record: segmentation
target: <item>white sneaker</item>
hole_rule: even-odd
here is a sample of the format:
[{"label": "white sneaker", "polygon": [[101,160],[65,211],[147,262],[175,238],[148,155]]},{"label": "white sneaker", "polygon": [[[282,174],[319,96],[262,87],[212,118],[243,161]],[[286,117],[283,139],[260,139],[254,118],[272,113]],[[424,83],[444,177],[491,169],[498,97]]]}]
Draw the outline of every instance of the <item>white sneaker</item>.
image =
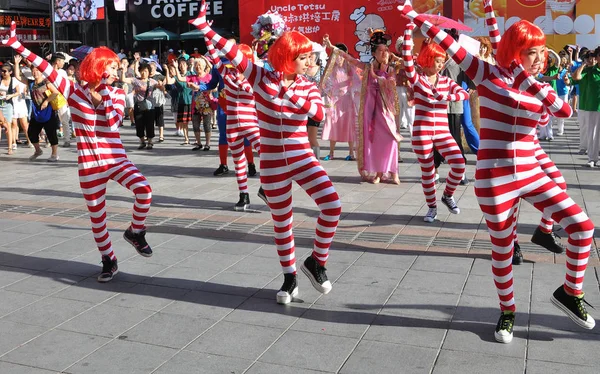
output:
[{"label": "white sneaker", "polygon": [[430,207],[427,213],[424,218],[424,222],[432,223],[437,217],[437,207]]},{"label": "white sneaker", "polygon": [[59,158],[59,156],[57,155],[55,156],[54,155],[50,156],[47,160],[47,162],[51,162],[53,163],[58,162]]},{"label": "white sneaker", "polygon": [[17,145],[15,142],[13,145],[12,143],[12,148],[13,150],[17,150]]},{"label": "white sneaker", "polygon": [[595,162],[593,161],[588,161],[590,162],[586,163],[586,166],[592,168],[595,166]]},{"label": "white sneaker", "polygon": [[40,156],[44,153],[43,152],[40,148],[40,150],[35,152],[32,156],[29,157],[29,161],[34,161]]},{"label": "white sneaker", "polygon": [[438,173],[436,173],[434,178],[434,182],[436,183],[440,183],[439,182],[440,177]]},{"label": "white sneaker", "polygon": [[600,161],[596,161],[595,164],[596,167],[600,167]]},{"label": "white sneaker", "polygon": [[442,203],[446,206],[451,213],[455,214],[459,214],[460,210],[455,201],[453,197],[454,196],[449,196],[443,195],[441,199]]}]

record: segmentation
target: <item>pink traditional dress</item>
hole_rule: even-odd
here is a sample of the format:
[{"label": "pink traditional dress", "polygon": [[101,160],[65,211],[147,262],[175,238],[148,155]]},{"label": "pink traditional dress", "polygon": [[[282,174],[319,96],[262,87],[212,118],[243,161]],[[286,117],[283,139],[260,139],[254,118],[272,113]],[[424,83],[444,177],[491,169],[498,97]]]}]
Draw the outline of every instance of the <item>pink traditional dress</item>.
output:
[{"label": "pink traditional dress", "polygon": [[[372,70],[371,64],[363,63],[346,54],[341,54],[339,50],[334,49],[327,66],[322,81],[322,86],[327,96],[331,98],[334,105],[338,102],[351,108],[353,103],[358,109],[357,125],[355,131],[355,135],[357,143],[357,165],[360,175],[366,180],[372,179],[378,173],[383,173],[383,179],[390,179],[392,174],[398,174],[398,143],[402,138],[399,133],[395,118],[398,111],[398,99],[396,89],[395,71],[385,72]],[[360,92],[352,91],[356,85],[360,80]],[[352,101],[347,96],[358,98],[358,103]],[[335,62],[339,58],[343,59],[342,63]],[[331,129],[328,135],[333,141]],[[337,122],[332,128],[338,125]],[[348,87],[345,91],[344,86]]]}]

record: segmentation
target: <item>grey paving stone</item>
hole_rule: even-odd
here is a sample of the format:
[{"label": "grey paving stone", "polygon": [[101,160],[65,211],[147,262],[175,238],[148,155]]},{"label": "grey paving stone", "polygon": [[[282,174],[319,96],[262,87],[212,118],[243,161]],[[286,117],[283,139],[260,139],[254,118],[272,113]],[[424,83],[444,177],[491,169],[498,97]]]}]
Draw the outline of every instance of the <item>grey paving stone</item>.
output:
[{"label": "grey paving stone", "polygon": [[0,317],[7,315],[18,309],[35,302],[41,298],[41,296],[16,292],[1,290],[0,288],[0,300],[3,300],[0,304]]},{"label": "grey paving stone", "polygon": [[210,281],[199,285],[198,289],[202,291],[228,294],[231,295],[244,296],[248,297],[253,295],[261,289],[273,279],[273,276],[237,273],[228,271],[227,272],[223,272],[210,279]]},{"label": "grey paving stone", "polygon": [[124,259],[117,253],[119,272],[114,278],[120,281],[125,282],[139,283],[146,282],[148,278],[157,274],[164,270],[165,266],[147,262],[139,262],[127,261]]},{"label": "grey paving stone", "polygon": [[204,374],[235,374],[242,373],[252,364],[252,360],[248,360],[240,358],[203,353],[196,352],[182,351],[158,369],[155,374],[187,374],[191,373]]},{"label": "grey paving stone", "polygon": [[435,349],[372,341],[361,341],[342,368],[340,373],[364,373],[371,372],[376,367],[377,373],[430,373],[435,361],[437,350]]},{"label": "grey paving stone", "polygon": [[[88,263],[84,262],[80,256],[74,257],[70,259],[66,259],[63,254],[56,252],[52,252],[48,250],[45,250],[36,254],[37,256],[44,255],[50,256],[53,258],[64,258],[64,261],[61,261],[55,266],[48,268],[48,272],[63,274],[77,275],[83,277],[98,276],[102,267],[100,262]],[[95,250],[92,253],[97,254]]]},{"label": "grey paving stone", "polygon": [[252,297],[246,300],[229,314],[225,318],[226,321],[234,322],[252,325],[262,326],[285,329],[294,323],[298,318],[306,313],[308,305],[293,303],[286,305],[277,304],[274,299],[270,300]]},{"label": "grey paving stone", "polygon": [[526,325],[527,321],[517,319],[515,323],[512,342],[509,344],[503,344],[496,342],[494,335],[497,319],[485,323],[470,321],[464,321],[452,322],[449,330],[441,349],[453,351],[461,351],[508,357],[512,357],[524,359],[527,348],[528,331]]},{"label": "grey paving stone", "polygon": [[208,238],[204,238],[195,236],[177,235],[172,238],[172,239],[152,247],[156,248],[157,252],[165,251],[167,254],[169,249],[173,249],[194,252],[200,252],[213,245],[218,242],[217,240]]},{"label": "grey paving stone", "polygon": [[39,272],[39,273],[15,283],[5,288],[5,289],[10,291],[28,293],[42,296],[51,294],[70,286],[84,279],[84,277],[73,275],[66,275],[58,273],[44,272]]},{"label": "grey paving stone", "polygon": [[273,364],[261,362],[256,362],[245,372],[248,374],[313,374],[324,373],[324,371],[317,371],[311,370],[304,368],[300,368]]},{"label": "grey paving stone", "polygon": [[320,305],[344,307],[349,307],[355,309],[363,309],[375,311],[382,307],[393,291],[396,285],[384,284],[365,285],[350,283],[335,283],[331,292],[318,299],[316,303]]},{"label": "grey paving stone", "polygon": [[216,293],[199,291],[192,291],[181,297],[181,299],[161,310],[162,312],[188,316],[196,318],[220,319],[236,308],[247,299],[246,297]]},{"label": "grey paving stone", "polygon": [[93,303],[100,303],[112,297],[121,292],[126,293],[130,289],[136,285],[135,283],[121,282],[119,280],[115,279],[107,283],[99,283],[94,276],[93,278],[88,278],[53,295],[54,297],[88,302]]},{"label": "grey paving stone", "polygon": [[273,278],[274,277],[281,273],[281,268],[280,264],[274,261],[261,257],[254,256],[250,255],[250,256],[243,258],[238,262],[232,265],[232,266],[226,270],[230,272],[247,274],[262,275]]},{"label": "grey paving stone", "polygon": [[331,335],[350,338],[358,339],[362,336],[369,325],[375,318],[375,314],[371,312],[338,307],[314,305],[309,309],[292,325],[290,329],[296,331],[301,331],[310,333]]},{"label": "grey paving stone", "polygon": [[557,362],[545,361],[541,361],[530,359],[528,359],[526,363],[526,370],[527,374],[545,374],[554,372],[557,373],[583,374],[587,374],[595,372],[597,370],[597,366],[588,366],[569,364],[565,364]]},{"label": "grey paving stone", "polygon": [[180,264],[180,266],[195,268],[202,272],[204,270],[210,269],[215,275],[228,268],[242,259],[242,257],[229,254],[208,252],[206,251],[202,251],[187,259],[184,264]]},{"label": "grey paving stone", "polygon": [[135,257],[127,261],[143,263],[149,263],[156,264],[164,266],[171,266],[176,264],[181,263],[185,264],[186,260],[191,257],[198,255],[188,250],[169,248],[164,248],[161,246],[159,247],[152,247],[153,251],[152,257],[148,258],[140,256]]},{"label": "grey paving stone", "polygon": [[456,352],[443,349],[440,354],[433,371],[434,374],[441,374],[450,373],[455,374],[470,373],[495,373],[499,374],[512,373],[524,373],[524,358],[513,358],[491,355],[485,355],[473,352]]},{"label": "grey paving stone", "polygon": [[33,366],[50,370],[61,371],[100,347],[111,340],[101,337],[59,330],[52,330],[2,357],[3,360],[14,363]]},{"label": "grey paving stone", "polygon": [[336,283],[350,283],[368,285],[378,285],[382,284],[391,285],[397,285],[405,274],[406,270],[387,268],[380,268],[376,270],[371,266],[363,266],[354,264],[347,269],[336,281]]},{"label": "grey paving stone", "polygon": [[29,340],[34,338],[37,336],[42,334],[47,331],[47,328],[13,322],[4,319],[0,319],[0,336],[3,336],[0,340],[0,355],[4,355],[5,353],[18,347]]},{"label": "grey paving stone", "polygon": [[258,360],[263,362],[331,372],[337,371],[354,348],[357,341],[354,339],[336,336],[295,331],[288,331]]},{"label": "grey paving stone", "polygon": [[443,273],[431,271],[409,270],[407,274],[400,283],[399,288],[404,289],[411,290],[418,293],[427,292],[459,294],[462,292],[467,277],[466,274],[447,273]]},{"label": "grey paving stone", "polygon": [[221,321],[216,325],[206,332],[198,339],[188,346],[187,349],[192,351],[210,353],[220,355],[225,355],[255,360],[261,354],[282,334],[284,330],[260,326],[247,325],[225,321]]},{"label": "grey paving stone", "polygon": [[388,250],[374,250],[372,251],[366,252],[356,261],[354,265],[369,266],[377,269],[382,268],[389,268],[397,270],[410,268],[417,258],[417,256],[402,254],[401,252]]},{"label": "grey paving stone", "polygon": [[36,368],[29,366],[20,365],[6,362],[0,361],[0,372],[14,374],[49,374],[54,372],[48,370]]},{"label": "grey paving stone", "polygon": [[465,274],[469,273],[473,263],[473,259],[460,257],[444,256],[438,256],[422,255],[417,259],[411,268],[411,270],[420,270],[429,272]]},{"label": "grey paving stone", "polygon": [[216,322],[214,320],[198,318],[194,318],[175,314],[163,313],[160,312],[153,315],[149,318],[136,326],[125,332],[119,339],[132,341],[180,349],[191,342]]},{"label": "grey paving stone", "polygon": [[37,271],[32,271],[24,269],[12,267],[4,266],[0,266],[0,288],[2,288],[37,273]]},{"label": "grey paving stone", "polygon": [[[236,255],[239,257],[244,257],[249,255],[264,245],[263,243],[244,242],[236,241],[229,241],[223,240],[217,242],[210,246],[206,247],[205,252],[216,253],[220,253],[230,255]],[[234,233],[233,237],[237,236]]]},{"label": "grey paving stone", "polygon": [[10,243],[10,246],[18,248],[24,251],[31,250],[40,250],[54,246],[67,240],[68,239],[64,237],[54,236],[50,236],[43,234],[38,234],[37,232],[35,236],[30,236],[15,242]]},{"label": "grey paving stone", "polygon": [[430,319],[441,321],[447,321],[451,319],[455,312],[457,303],[459,299],[459,295],[451,294],[445,294],[430,292],[425,292],[415,293],[414,291],[405,289],[397,289],[386,303],[381,314],[386,315],[412,317],[425,320]]},{"label": "grey paving stone", "polygon": [[[492,275],[470,275],[467,281],[463,294],[467,295],[483,297],[489,297],[493,298],[497,297],[497,293]],[[527,302],[530,300],[531,288],[531,278],[513,278],[513,292],[517,301]]]},{"label": "grey paving stone", "polygon": [[180,300],[189,290],[143,284],[139,284],[126,290],[122,293],[108,301],[107,304],[125,307],[133,307],[146,310],[157,311],[176,300]]},{"label": "grey paving stone", "polygon": [[441,320],[423,319],[413,317],[409,317],[388,315],[379,315],[374,320],[363,337],[363,341],[369,340],[381,342],[410,345],[421,347],[425,347],[438,349],[446,335],[447,331],[450,327],[450,322]]},{"label": "grey paving stone", "polygon": [[151,372],[176,354],[177,350],[168,348],[120,340],[114,340],[83,359],[68,369],[67,372],[77,374],[97,373],[102,374],[107,372],[107,370],[115,373],[144,374]]},{"label": "grey paving stone", "polygon": [[8,315],[4,318],[11,321],[46,327],[50,328],[62,323],[92,307],[94,304],[72,300],[61,299],[53,297],[48,297],[32,304],[24,307]]},{"label": "grey paving stone", "polygon": [[106,304],[98,305],[61,325],[59,328],[65,330],[93,335],[103,336],[109,338],[115,338],[125,331],[129,329],[154,313],[147,310],[132,308],[127,308]]}]

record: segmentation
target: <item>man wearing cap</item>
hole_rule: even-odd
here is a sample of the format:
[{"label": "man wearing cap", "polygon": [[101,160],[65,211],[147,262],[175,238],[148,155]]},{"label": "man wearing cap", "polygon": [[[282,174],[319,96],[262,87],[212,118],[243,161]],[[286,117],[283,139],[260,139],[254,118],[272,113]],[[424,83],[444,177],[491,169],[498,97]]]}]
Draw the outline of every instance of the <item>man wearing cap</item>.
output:
[{"label": "man wearing cap", "polygon": [[195,49],[194,47],[194,52],[191,56],[195,58],[200,58],[203,56],[199,53],[199,49],[196,47]]},{"label": "man wearing cap", "polygon": [[172,62],[177,60],[177,56],[174,54],[174,50],[173,49],[169,49],[167,58],[168,64],[171,64]]}]

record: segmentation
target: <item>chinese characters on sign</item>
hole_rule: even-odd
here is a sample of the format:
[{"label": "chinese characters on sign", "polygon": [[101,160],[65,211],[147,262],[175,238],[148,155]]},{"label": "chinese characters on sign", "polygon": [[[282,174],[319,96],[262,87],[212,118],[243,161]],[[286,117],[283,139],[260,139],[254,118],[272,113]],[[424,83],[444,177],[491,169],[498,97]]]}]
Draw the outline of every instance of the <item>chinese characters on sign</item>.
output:
[{"label": "chinese characters on sign", "polygon": [[14,14],[0,13],[0,27],[9,27],[13,20],[19,28],[50,28],[51,24],[50,18],[41,16],[39,17],[27,15],[20,15]]},{"label": "chinese characters on sign", "polygon": [[311,34],[318,33],[321,29],[321,23],[328,23],[330,27],[335,26],[330,24],[332,22],[340,22],[340,10],[336,9],[327,10],[327,4],[307,4],[297,3],[296,5],[282,6],[272,5],[269,10],[279,12],[289,28],[305,34]]}]

